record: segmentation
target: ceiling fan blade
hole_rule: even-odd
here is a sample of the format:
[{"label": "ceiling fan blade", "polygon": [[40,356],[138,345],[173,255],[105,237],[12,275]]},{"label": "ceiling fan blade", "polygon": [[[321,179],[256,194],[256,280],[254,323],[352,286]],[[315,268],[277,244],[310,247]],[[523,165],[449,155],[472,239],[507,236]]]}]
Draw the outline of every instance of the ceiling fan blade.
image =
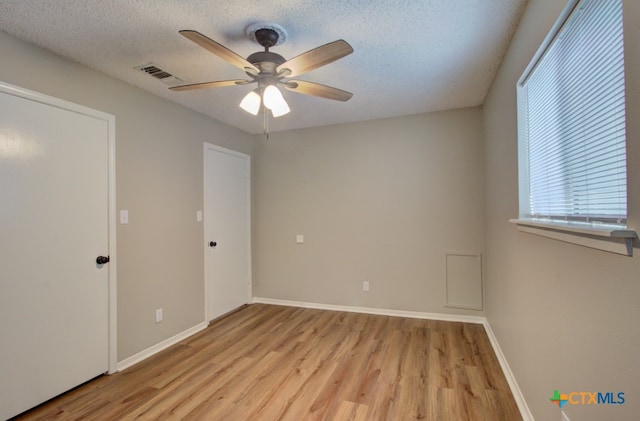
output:
[{"label": "ceiling fan blade", "polygon": [[353,95],[353,93],[336,88],[316,83],[299,80],[290,80],[283,84],[285,88],[291,91],[303,94],[341,101],[348,101]]},{"label": "ceiling fan blade", "polygon": [[287,77],[295,77],[335,61],[352,53],[353,49],[350,44],[343,40],[337,40],[301,54],[293,58],[278,66],[277,73],[289,68],[290,72],[283,75]]},{"label": "ceiling fan blade", "polygon": [[179,33],[185,37],[223,59],[233,65],[246,72],[246,68],[259,72],[259,70],[252,64],[244,58],[215,41],[196,31],[192,30],[180,30]]},{"label": "ceiling fan blade", "polygon": [[239,85],[245,85],[253,82],[251,81],[240,79],[235,80],[228,80],[199,83],[183,85],[170,87],[169,89],[175,91],[186,91],[191,90],[208,88],[223,87]]}]

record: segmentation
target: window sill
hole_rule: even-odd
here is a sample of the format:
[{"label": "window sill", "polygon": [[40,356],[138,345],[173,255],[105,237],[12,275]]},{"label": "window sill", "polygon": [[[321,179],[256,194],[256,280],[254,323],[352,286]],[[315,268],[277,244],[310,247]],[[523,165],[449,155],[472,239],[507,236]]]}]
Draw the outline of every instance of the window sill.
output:
[{"label": "window sill", "polygon": [[593,224],[573,222],[563,222],[532,219],[511,219],[509,222],[516,224],[519,231],[525,232],[579,245],[628,256],[633,256],[633,243],[634,239],[638,238],[636,231],[618,226],[602,224]]}]

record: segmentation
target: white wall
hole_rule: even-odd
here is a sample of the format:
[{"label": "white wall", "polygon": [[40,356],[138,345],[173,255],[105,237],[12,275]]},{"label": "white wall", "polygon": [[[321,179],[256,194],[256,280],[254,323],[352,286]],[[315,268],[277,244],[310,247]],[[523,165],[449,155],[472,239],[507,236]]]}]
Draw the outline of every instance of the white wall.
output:
[{"label": "white wall", "polygon": [[[618,406],[564,406],[571,420],[636,420],[640,411],[640,323],[640,253],[636,242],[635,257],[626,257],[519,232],[508,220],[518,216],[516,82],[564,7],[566,1],[550,0],[530,0],[524,15],[484,106],[486,200],[486,247],[487,255],[486,278],[487,316],[536,420],[560,420],[559,408],[548,401],[554,391],[625,392],[626,404]],[[635,0],[624,0],[627,103],[629,226],[640,229],[640,57],[640,4]]]},{"label": "white wall", "polygon": [[[117,208],[129,210],[130,224],[117,226],[118,260],[118,357],[120,361],[204,321],[204,241],[202,224],[196,221],[196,211],[203,209],[203,141],[251,154],[252,136],[214,121],[209,118],[167,101],[4,34],[0,32],[0,80],[116,115]],[[164,322],[155,324],[156,308],[164,308]]]},{"label": "white wall", "polygon": [[[483,204],[482,131],[480,108],[468,109],[271,134],[270,138],[258,137],[255,148],[254,183],[254,296],[331,304],[429,312],[481,315],[483,313],[445,308],[445,251],[483,252]],[[306,242],[301,245],[295,242],[295,234],[303,234]],[[362,281],[370,281],[370,293],[362,292]]]}]

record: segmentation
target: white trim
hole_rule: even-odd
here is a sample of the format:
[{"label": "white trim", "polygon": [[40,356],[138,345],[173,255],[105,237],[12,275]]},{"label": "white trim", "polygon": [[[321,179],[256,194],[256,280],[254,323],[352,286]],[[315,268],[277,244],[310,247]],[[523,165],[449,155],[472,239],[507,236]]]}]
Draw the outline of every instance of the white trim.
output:
[{"label": "white trim", "polygon": [[116,152],[115,116],[107,113],[54,97],[6,83],[0,81],[0,91],[5,93],[50,106],[59,108],[105,121],[108,128],[108,244],[108,252],[110,257],[108,280],[108,373],[116,372],[117,360],[117,264],[116,241],[116,166],[115,162]]},{"label": "white trim", "polygon": [[186,330],[140,352],[117,363],[117,371],[122,371],[174,345],[203,330],[208,326],[208,322],[202,322]]},{"label": "white trim", "polygon": [[117,369],[117,280],[117,253],[116,251],[117,227],[116,186],[116,139],[115,116],[109,116],[108,120],[109,164],[109,190],[108,194],[109,210],[109,254],[110,260],[108,265],[109,269],[109,284],[108,288],[109,304],[109,365],[108,374],[114,373]]},{"label": "white trim", "polygon": [[612,225],[601,223],[569,222],[539,219],[530,219],[520,218],[518,219],[511,219],[510,222],[515,224],[547,229],[562,231],[572,233],[596,236],[606,238],[638,238],[635,230],[629,229],[625,226]]},{"label": "white trim", "polygon": [[517,382],[503,353],[496,337],[489,323],[485,318],[483,325],[496,356],[513,395],[522,417],[524,421],[534,421],[533,416],[519,387]]},{"label": "white trim", "polygon": [[422,319],[469,323],[478,324],[482,324],[485,329],[488,338],[496,356],[524,421],[535,421],[514,376],[486,317],[433,313],[406,311],[386,309],[337,305],[295,301],[258,297],[254,297],[252,302],[257,303],[334,311],[340,311],[369,314]]},{"label": "white trim", "polygon": [[204,240],[202,252],[204,268],[203,267],[204,297],[204,309],[203,313],[205,322],[209,321],[208,320],[209,288],[208,283],[207,243],[207,229],[209,224],[207,214],[208,209],[207,202],[207,150],[212,145],[206,142],[203,142],[203,154],[202,158],[203,166],[203,219],[202,227],[203,231],[203,240]]},{"label": "white trim", "polygon": [[252,302],[257,303],[296,307],[335,311],[340,311],[358,313],[410,318],[434,320],[469,323],[478,324],[483,324],[487,321],[484,317],[453,314],[430,313],[409,311],[387,309],[326,304],[275,299],[259,297],[254,297]]},{"label": "white trim", "polygon": [[226,148],[203,141],[203,234],[204,242],[203,247],[204,269],[204,317],[206,322],[210,321],[209,308],[208,273],[207,252],[207,236],[209,220],[208,216],[207,195],[207,151],[212,150],[245,159],[247,163],[246,184],[247,182],[247,198],[248,214],[247,229],[248,236],[247,241],[248,245],[247,280],[248,284],[247,287],[246,304],[250,304],[252,300],[252,238],[251,234],[252,230],[251,223],[252,216],[251,187],[251,156],[247,154]]},{"label": "white trim", "polygon": [[634,239],[638,238],[635,230],[629,229],[624,227],[601,224],[591,224],[575,222],[564,222],[526,219],[511,219],[509,222],[516,224],[519,231],[542,236],[557,240],[627,256],[633,256],[633,243]]}]

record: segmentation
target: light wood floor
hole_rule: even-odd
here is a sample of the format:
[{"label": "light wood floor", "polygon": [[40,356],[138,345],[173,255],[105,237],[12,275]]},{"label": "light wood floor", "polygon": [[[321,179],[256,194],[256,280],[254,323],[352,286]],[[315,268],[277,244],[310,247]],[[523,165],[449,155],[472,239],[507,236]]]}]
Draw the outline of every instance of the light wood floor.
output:
[{"label": "light wood floor", "polygon": [[473,420],[522,420],[482,325],[380,316],[254,304],[216,322],[203,331],[123,372],[98,378],[22,415],[19,419],[29,420],[60,419],[68,420],[191,419],[235,421],[254,420]]}]

